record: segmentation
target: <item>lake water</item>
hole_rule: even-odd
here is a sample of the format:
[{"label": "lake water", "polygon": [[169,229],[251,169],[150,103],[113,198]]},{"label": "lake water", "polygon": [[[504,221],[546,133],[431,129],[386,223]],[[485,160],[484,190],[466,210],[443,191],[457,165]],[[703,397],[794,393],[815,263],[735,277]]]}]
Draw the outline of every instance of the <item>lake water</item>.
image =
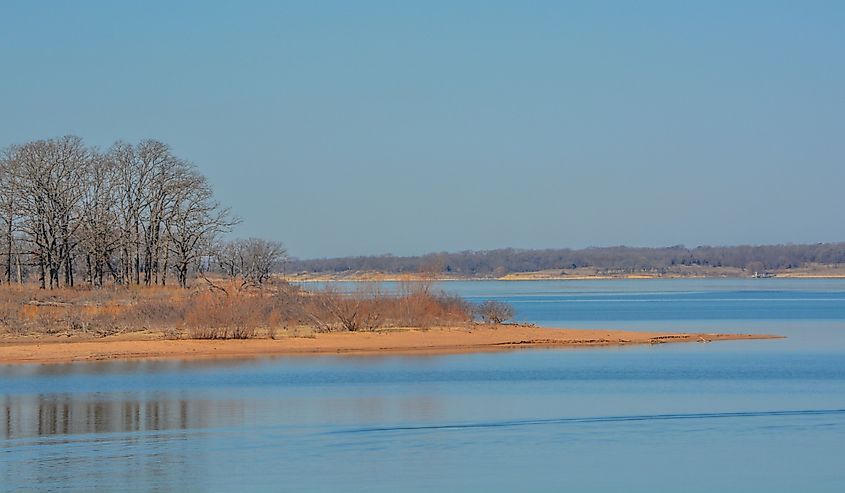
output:
[{"label": "lake water", "polygon": [[462,355],[359,357],[290,357],[247,360],[120,362],[0,367],[0,490],[279,491],[539,491],[746,492],[845,492],[845,281],[760,279],[756,280],[654,280],[534,282],[446,282],[441,287],[474,300],[495,299],[513,303],[519,320],[549,326],[624,328],[634,330],[740,331],[783,334],[788,339],[610,348],[537,350]]}]

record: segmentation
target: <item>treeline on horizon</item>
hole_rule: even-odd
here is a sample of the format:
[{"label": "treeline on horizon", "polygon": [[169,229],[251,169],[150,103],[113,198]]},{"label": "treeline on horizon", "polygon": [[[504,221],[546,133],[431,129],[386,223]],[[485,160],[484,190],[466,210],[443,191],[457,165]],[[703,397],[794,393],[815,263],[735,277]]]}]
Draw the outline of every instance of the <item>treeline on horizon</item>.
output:
[{"label": "treeline on horizon", "polygon": [[388,273],[412,273],[425,272],[461,276],[498,276],[513,273],[553,270],[567,271],[582,268],[593,268],[601,271],[630,273],[641,272],[665,273],[682,266],[715,267],[728,267],[758,271],[797,268],[811,263],[824,264],[845,264],[845,243],[820,243],[812,244],[745,246],[703,246],[688,248],[682,245],[653,248],[619,246],[615,247],[594,247],[582,249],[542,249],[534,250],[509,248],[480,251],[465,251],[453,253],[435,253],[419,256],[400,256],[386,255],[302,260],[296,259],[288,262],[286,269],[288,273],[337,273],[353,271],[374,271]]},{"label": "treeline on horizon", "polygon": [[13,145],[0,151],[0,284],[37,282],[41,288],[116,285],[166,285],[171,278],[181,287],[188,287],[189,277],[212,270],[243,283],[263,283],[286,255],[281,243],[259,239],[223,239],[240,220],[217,201],[207,179],[194,164],[175,155],[167,144],[156,140],[144,140],[136,144],[119,141],[106,150],[86,145],[80,137],[67,136]]}]

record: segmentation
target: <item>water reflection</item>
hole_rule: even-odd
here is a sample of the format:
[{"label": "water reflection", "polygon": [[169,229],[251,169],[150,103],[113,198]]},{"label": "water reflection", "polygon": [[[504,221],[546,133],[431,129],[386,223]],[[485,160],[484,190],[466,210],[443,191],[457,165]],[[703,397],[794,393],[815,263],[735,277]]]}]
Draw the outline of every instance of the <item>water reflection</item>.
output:
[{"label": "water reflection", "polygon": [[0,490],[37,488],[41,485],[74,485],[79,489],[126,490],[128,485],[140,490],[196,490],[215,489],[205,478],[226,463],[225,456],[241,457],[259,454],[250,460],[274,462],[273,455],[318,462],[326,447],[358,447],[358,442],[344,444],[347,439],[335,439],[330,443],[321,437],[325,431],[353,423],[412,422],[441,419],[442,402],[437,397],[417,394],[405,396],[371,395],[345,396],[289,394],[282,389],[266,389],[257,394],[247,390],[221,388],[207,392],[190,391],[166,392],[76,393],[72,392],[7,394],[0,396],[0,458]]},{"label": "water reflection", "polygon": [[[139,374],[152,374],[179,371],[200,371],[206,369],[214,370],[223,369],[235,369],[240,367],[253,365],[262,359],[270,361],[271,357],[265,358],[209,358],[178,360],[171,360],[163,359],[86,362],[82,363],[77,362],[49,364],[0,365],[0,374],[4,378],[27,377],[39,376],[48,377],[54,376],[59,377],[109,374],[113,375],[122,373]],[[2,390],[2,382],[0,382],[0,390]]]},{"label": "water reflection", "polygon": [[[247,360],[139,361],[0,367],[0,490],[147,491],[349,491],[563,491],[843,491],[841,444],[845,437],[845,364],[845,306],[840,301],[807,320],[754,320],[753,326],[790,336],[788,340],[573,351],[556,350],[468,355],[397,357],[285,357]],[[688,325],[716,331],[746,328],[748,321],[714,321],[711,312],[720,307],[705,299]],[[566,326],[571,304],[526,303],[526,321],[559,320]],[[535,289],[544,284],[466,284],[467,294],[509,296],[514,291]],[[686,327],[678,321],[624,320],[625,328],[644,329]],[[602,314],[626,305],[610,295],[606,302],[592,304],[596,324],[608,325]],[[641,305],[662,313],[677,298],[666,295],[666,300]],[[694,283],[666,283],[682,291],[700,287]],[[606,284],[590,283],[594,292]],[[783,302],[770,295],[773,307]]]},{"label": "water reflection", "polygon": [[170,430],[207,427],[214,416],[223,413],[230,418],[238,415],[243,416],[243,403],[238,401],[217,402],[205,400],[152,396],[148,399],[131,399],[100,398],[67,393],[57,394],[5,395],[1,398],[0,417],[4,425],[0,438],[5,439],[39,436]]},{"label": "water reflection", "polygon": [[35,394],[7,395],[0,397],[0,418],[3,424],[0,439],[6,440],[63,435],[98,435],[122,433],[142,433],[159,431],[192,430],[285,424],[318,426],[327,423],[421,422],[436,419],[441,416],[445,403],[443,398],[425,394],[400,397],[389,397],[377,395],[364,395],[356,397],[306,396],[277,396],[271,399],[264,399],[250,395],[237,399],[214,398],[202,399],[195,396],[156,392],[146,396],[120,395],[101,396],[96,394]]}]

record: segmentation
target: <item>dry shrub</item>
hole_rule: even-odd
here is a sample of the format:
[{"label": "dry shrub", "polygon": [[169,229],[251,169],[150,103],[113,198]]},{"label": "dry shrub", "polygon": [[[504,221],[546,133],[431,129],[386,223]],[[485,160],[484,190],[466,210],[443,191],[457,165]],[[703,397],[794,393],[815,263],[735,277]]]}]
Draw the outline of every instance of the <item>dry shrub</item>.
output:
[{"label": "dry shrub", "polygon": [[140,300],[135,302],[130,309],[122,313],[120,320],[128,325],[132,324],[143,327],[159,327],[164,326],[171,327],[182,324],[187,306],[184,302],[176,302],[154,298],[149,300]]},{"label": "dry shrub", "polygon": [[403,283],[396,294],[386,294],[376,286],[365,283],[350,293],[341,293],[331,286],[322,291],[311,294],[304,305],[310,323],[320,330],[345,330],[349,331],[372,330],[381,327],[426,327],[462,324],[472,322],[471,307],[461,298],[440,293],[434,294],[429,283],[424,281],[412,283]]},{"label": "dry shrub", "polygon": [[385,297],[376,290],[370,289],[368,284],[361,284],[359,289],[352,293],[339,292],[334,285],[329,285],[322,291],[312,293],[304,297],[303,310],[310,324],[320,331],[329,331],[344,330],[349,331],[372,330],[381,326],[384,312],[383,307],[379,306]]},{"label": "dry shrub", "polygon": [[[71,326],[71,323],[66,320],[63,320],[63,309],[58,307],[50,306],[38,306],[36,310],[35,324],[37,325],[37,330],[50,334],[55,334],[60,332],[62,328],[66,328],[72,330],[77,326]],[[66,327],[61,326],[67,323]]]},{"label": "dry shrub", "polygon": [[492,301],[486,301],[475,307],[474,312],[476,316],[486,323],[491,324],[500,324],[510,319],[514,316],[514,308],[510,305],[502,302]]},{"label": "dry shrub", "polygon": [[163,329],[163,337],[168,340],[177,340],[182,338],[182,335],[180,331],[174,327],[167,327]]},{"label": "dry shrub", "polygon": [[[20,333],[28,332],[52,334],[65,333],[69,335],[79,333],[89,333],[99,336],[106,336],[141,326],[160,325],[163,317],[150,317],[148,313],[151,303],[155,303],[155,297],[152,301],[140,297],[134,292],[125,288],[114,288],[92,289],[82,287],[69,289],[40,290],[33,286],[0,286],[0,307],[5,307],[8,313],[4,316],[6,323],[13,332]],[[180,317],[168,317],[173,321]]]},{"label": "dry shrub", "polygon": [[471,307],[462,298],[433,290],[431,280],[408,280],[399,284],[398,297],[396,304],[390,315],[393,325],[412,327],[425,327],[451,325],[468,323],[472,320]]},{"label": "dry shrub", "polygon": [[26,330],[25,326],[20,321],[20,308],[17,304],[3,300],[0,303],[0,326],[6,327],[11,333],[19,335],[24,333]]},{"label": "dry shrub", "polygon": [[471,309],[465,301],[458,297],[445,294],[414,293],[402,297],[398,300],[399,312],[395,321],[395,325],[414,327],[428,327],[468,323],[471,319]]},{"label": "dry shrub", "polygon": [[331,287],[322,291],[309,291],[278,282],[269,283],[260,289],[247,289],[221,284],[193,290],[166,287],[117,287],[97,289],[70,289],[40,290],[34,287],[0,287],[0,323],[15,333],[81,333],[103,336],[131,330],[147,329],[162,330],[167,338],[180,338],[180,329],[185,329],[189,337],[207,339],[238,339],[265,336],[275,338],[281,328],[295,327],[295,331],[308,331],[307,337],[316,332],[343,330],[348,331],[372,330],[384,327],[422,327],[454,325],[472,322],[472,313],[468,304],[459,298],[433,292],[429,282],[405,282],[397,292],[384,293],[378,283],[362,283],[351,293],[339,291]]},{"label": "dry shrub", "polygon": [[17,318],[18,307],[16,305],[9,303],[0,301],[0,325],[8,325],[12,322]]},{"label": "dry shrub", "polygon": [[32,322],[38,320],[39,311],[38,307],[34,305],[26,304],[21,306],[19,310],[19,320]]},{"label": "dry shrub", "polygon": [[197,293],[192,300],[185,313],[185,324],[189,331],[189,336],[196,339],[246,339],[255,337],[258,328],[266,325],[272,311],[272,306],[264,301],[261,297],[241,294],[231,294],[212,292]]},{"label": "dry shrub", "polygon": [[304,338],[316,338],[316,334],[314,328],[310,326],[298,326],[291,329],[290,333],[293,337]]}]

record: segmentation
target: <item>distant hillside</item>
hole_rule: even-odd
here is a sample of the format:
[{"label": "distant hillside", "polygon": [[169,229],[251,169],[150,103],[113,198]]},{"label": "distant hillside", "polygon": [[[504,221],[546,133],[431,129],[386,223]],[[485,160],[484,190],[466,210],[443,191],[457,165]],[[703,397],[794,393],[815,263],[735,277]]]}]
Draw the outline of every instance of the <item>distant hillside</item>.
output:
[{"label": "distant hillside", "polygon": [[661,274],[684,271],[690,268],[727,268],[740,269],[750,272],[760,272],[799,268],[811,264],[845,264],[845,242],[797,245],[733,246],[687,248],[682,245],[658,248],[610,247],[578,249],[545,249],[541,250],[503,249],[449,253],[434,253],[421,256],[398,257],[390,255],[298,260],[288,262],[285,270],[289,273],[338,273],[354,271],[378,272],[399,274],[424,272],[461,277],[487,277],[518,273],[556,270],[565,271],[591,269],[597,272],[631,273],[646,272]]}]

